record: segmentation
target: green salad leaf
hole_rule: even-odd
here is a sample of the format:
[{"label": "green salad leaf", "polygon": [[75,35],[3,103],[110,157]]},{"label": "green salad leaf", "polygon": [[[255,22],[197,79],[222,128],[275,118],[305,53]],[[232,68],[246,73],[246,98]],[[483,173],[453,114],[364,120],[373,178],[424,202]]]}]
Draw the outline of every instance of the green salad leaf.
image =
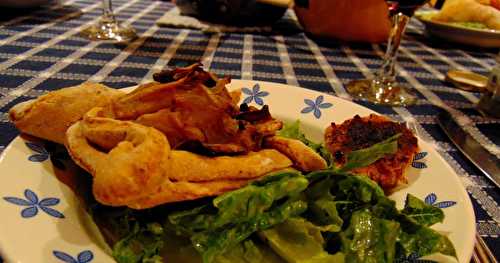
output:
[{"label": "green salad leaf", "polygon": [[417,223],[424,226],[430,226],[443,221],[444,219],[444,215],[443,211],[439,208],[427,204],[421,200],[414,196],[408,193],[406,200],[404,209],[401,212],[409,218],[413,220]]},{"label": "green salad leaf", "polygon": [[217,257],[215,261],[218,263],[233,263],[237,262],[246,263],[261,263],[264,257],[260,250],[252,240],[246,240],[237,245],[234,246],[231,250],[224,254]]},{"label": "green salad leaf", "polygon": [[303,191],[307,186],[308,182],[299,172],[292,170],[288,170],[266,176],[263,180],[255,182],[245,187],[219,196],[213,200],[212,204],[194,208],[191,210],[181,211],[170,214],[168,218],[171,224],[177,229],[184,233],[192,234],[201,231],[220,228],[230,223],[235,224],[241,222],[245,222],[259,215],[270,208],[276,201],[286,197],[297,195]]},{"label": "green salad leaf", "polygon": [[400,220],[402,231],[399,237],[399,241],[398,243],[401,249],[401,257],[407,257],[413,254],[423,256],[438,253],[455,257],[456,259],[456,252],[454,247],[450,240],[444,235],[426,226],[415,223],[415,221],[402,216]]},{"label": "green salad leaf", "polygon": [[134,263],[138,262],[143,263],[163,263],[163,258],[159,256],[159,252],[163,246],[163,228],[158,224],[152,223],[142,227],[137,223],[136,223],[129,234],[114,245],[112,253],[113,257],[120,263]]},{"label": "green salad leaf", "polygon": [[[304,215],[307,219],[315,224],[324,228],[324,231],[332,232],[336,232],[340,231],[343,221],[338,212],[337,207],[337,203],[330,190],[332,189],[335,180],[324,180],[319,183],[311,183],[305,192],[308,200],[308,212]],[[316,173],[326,174],[326,171]]]},{"label": "green salad leaf", "polygon": [[201,254],[204,262],[212,262],[216,256],[223,253],[229,248],[243,241],[252,234],[260,230],[267,229],[288,219],[304,212],[307,208],[307,203],[300,198],[300,193],[304,191],[308,184],[307,179],[297,171],[288,170],[282,172],[278,172],[240,189],[222,195],[214,199],[211,205],[199,207],[188,211],[175,212],[169,215],[169,222],[178,232],[191,234],[191,239],[194,246]]},{"label": "green salad leaf", "polygon": [[277,224],[283,223],[286,219],[297,216],[304,212],[307,208],[307,203],[299,200],[289,200],[271,211],[262,214],[253,218],[246,222],[242,222],[232,227],[230,226],[216,230],[205,231],[194,234],[191,238],[194,246],[201,254],[204,262],[212,262],[216,256],[225,252],[230,248],[246,239],[252,234],[260,230],[268,229]]},{"label": "green salad leaf", "polygon": [[344,255],[341,253],[337,253],[336,255],[332,255],[324,250],[325,241],[322,235],[322,228],[321,228],[302,218],[291,218],[281,224],[274,226],[276,227],[259,232],[259,236],[279,255],[284,258],[287,262],[294,263],[332,262],[344,262]]},{"label": "green salad leaf", "polygon": [[396,241],[400,232],[399,223],[375,217],[368,209],[362,209],[353,213],[347,229],[340,234],[342,244],[340,249],[346,256],[346,262],[365,262],[369,263],[388,262],[393,262],[396,254]]},{"label": "green salad leaf", "polygon": [[[311,183],[305,192],[309,204],[308,209],[302,216],[317,225],[323,225],[328,223],[340,226],[336,231],[322,230],[323,235],[327,238],[327,249],[334,248],[330,253],[334,254],[340,252],[344,254],[346,262],[391,262],[399,258],[406,258],[412,253],[422,256],[434,253],[439,253],[456,257],[455,252],[448,238],[429,228],[432,225],[443,220],[443,212],[438,208],[430,206],[412,195],[408,195],[404,210],[398,211],[393,200],[389,199],[378,185],[367,177],[347,174],[340,174],[336,170],[311,172],[307,177]],[[318,208],[314,204],[324,204]]]},{"label": "green salad leaf", "polygon": [[367,166],[375,162],[381,158],[388,154],[393,154],[397,151],[398,147],[397,141],[401,134],[397,134],[381,142],[375,144],[367,148],[358,150],[352,151],[348,153],[346,159],[347,159],[346,164],[341,167],[339,171],[341,173],[347,172],[353,170],[353,169]]}]

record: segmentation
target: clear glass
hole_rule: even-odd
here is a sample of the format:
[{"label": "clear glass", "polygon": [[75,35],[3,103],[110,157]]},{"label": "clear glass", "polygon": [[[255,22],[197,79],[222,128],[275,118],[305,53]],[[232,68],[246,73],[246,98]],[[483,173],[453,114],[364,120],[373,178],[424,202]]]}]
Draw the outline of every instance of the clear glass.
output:
[{"label": "clear glass", "polygon": [[397,55],[401,40],[407,25],[410,19],[410,17],[402,13],[398,13],[392,16],[393,22],[393,26],[390,33],[387,48],[382,66],[373,79],[366,79],[353,81],[348,83],[346,88],[349,94],[355,98],[359,98],[373,103],[394,106],[402,106],[414,104],[416,100],[416,96],[410,91],[396,81],[396,77],[395,64],[397,59]]},{"label": "clear glass", "polygon": [[112,9],[112,5],[111,0],[103,0],[102,3],[103,11],[102,15],[97,23],[83,30],[81,33],[82,36],[91,40],[99,40],[119,43],[124,42],[129,42],[137,37],[135,30],[129,25],[119,24],[114,15]]}]

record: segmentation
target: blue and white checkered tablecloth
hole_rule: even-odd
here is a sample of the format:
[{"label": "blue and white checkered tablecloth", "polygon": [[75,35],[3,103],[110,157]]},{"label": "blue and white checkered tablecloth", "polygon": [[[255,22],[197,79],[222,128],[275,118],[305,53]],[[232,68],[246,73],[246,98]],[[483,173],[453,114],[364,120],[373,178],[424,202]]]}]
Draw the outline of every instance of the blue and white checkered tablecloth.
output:
[{"label": "blue and white checkered tablecloth", "polygon": [[[152,73],[170,65],[185,65],[200,61],[210,70],[220,75],[228,75],[234,78],[261,80],[291,84],[344,97],[348,96],[342,84],[367,76],[380,66],[384,46],[365,44],[343,44],[321,40],[312,40],[302,33],[284,26],[269,34],[206,34],[197,30],[157,27],[154,22],[174,5],[168,3],[149,0],[113,0],[118,20],[132,24],[142,37],[125,46],[89,41],[77,36],[81,30],[95,21],[101,13],[100,1],[84,0],[70,0],[64,5],[56,5],[43,9],[28,10],[19,15],[10,11],[0,17],[0,153],[19,133],[9,121],[7,112],[15,104],[36,97],[49,91],[77,84],[88,80],[102,82],[114,88],[127,87],[151,78]],[[399,80],[416,89],[419,97],[418,105],[394,108],[360,103],[377,111],[399,120],[416,120],[422,135],[436,144],[442,154],[466,183],[477,216],[477,230],[494,253],[500,259],[500,193],[451,143],[436,123],[437,105],[445,104],[460,111],[476,124],[471,131],[491,148],[497,150],[500,143],[500,120],[483,117],[475,108],[479,94],[460,91],[443,82],[444,74],[451,68],[466,69],[486,75],[495,63],[495,50],[484,50],[461,46],[427,38],[421,25],[414,21],[410,26],[409,31],[402,44],[397,71],[401,74]]]}]

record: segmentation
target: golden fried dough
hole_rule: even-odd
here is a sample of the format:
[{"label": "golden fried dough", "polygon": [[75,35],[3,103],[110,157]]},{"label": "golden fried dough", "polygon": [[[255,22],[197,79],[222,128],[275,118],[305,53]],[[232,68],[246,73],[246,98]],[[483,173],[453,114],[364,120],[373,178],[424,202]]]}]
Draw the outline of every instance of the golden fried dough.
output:
[{"label": "golden fried dough", "polygon": [[9,114],[10,119],[21,132],[52,141],[63,144],[65,139],[65,133],[69,126],[81,119],[84,114],[93,107],[100,106],[107,104],[124,93],[118,90],[112,89],[100,84],[92,83],[85,83],[76,86],[53,91],[34,100],[27,101],[16,105],[10,109]]},{"label": "golden fried dough", "polygon": [[88,112],[84,118],[69,128],[67,132],[67,148],[74,161],[94,176],[93,192],[96,199],[103,204],[114,206],[128,206],[136,208],[145,208],[164,203],[204,197],[218,194],[241,187],[250,180],[258,178],[268,173],[290,167],[292,163],[286,156],[275,150],[263,150],[239,156],[207,157],[184,151],[171,150],[169,143],[164,134],[154,128],[128,121],[115,120],[110,118],[104,117],[105,113],[102,108],[94,108]]},{"label": "golden fried dough", "polygon": [[[96,199],[103,204],[115,206],[125,205],[139,198],[148,196],[155,191],[166,178],[170,163],[169,158],[170,150],[168,142],[162,133],[153,128],[144,126],[132,122],[120,121],[107,118],[86,116],[83,121],[79,121],[67,130],[67,148],[74,161],[94,176],[93,192]],[[106,142],[105,146],[101,142]]]},{"label": "golden fried dough", "polygon": [[127,205],[129,207],[135,209],[147,209],[162,204],[196,199],[209,196],[216,196],[232,190],[238,189],[248,184],[252,180],[227,180],[203,182],[196,182],[196,183],[185,181],[174,182],[166,179],[163,184],[158,189],[156,192],[144,198],[139,199]]},{"label": "golden fried dough", "polygon": [[215,180],[219,180],[252,179],[271,172],[292,166],[292,162],[284,154],[272,149],[267,149],[256,152],[251,152],[245,155],[233,156],[208,157],[184,151],[171,151],[171,157],[173,161],[171,167],[171,174],[170,178],[177,181],[204,182]]},{"label": "golden fried dough", "polygon": [[326,161],[317,153],[305,144],[298,140],[291,139],[278,136],[273,136],[265,139],[265,146],[275,149],[284,154],[293,161],[295,167],[300,170],[306,172],[317,170],[325,169],[327,165]]}]

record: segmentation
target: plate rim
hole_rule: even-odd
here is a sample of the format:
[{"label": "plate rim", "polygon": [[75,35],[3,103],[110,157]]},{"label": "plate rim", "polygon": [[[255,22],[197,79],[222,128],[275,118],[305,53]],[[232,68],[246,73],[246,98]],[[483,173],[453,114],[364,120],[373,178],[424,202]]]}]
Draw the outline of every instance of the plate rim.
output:
[{"label": "plate rim", "polygon": [[[375,114],[384,115],[378,112],[353,101],[324,92],[305,88],[298,86],[283,83],[255,80],[231,79],[231,83],[227,86],[229,90],[233,89],[232,84],[238,85],[242,87],[245,85],[252,85],[256,84],[281,86],[284,88],[291,88],[299,90],[306,93],[326,96],[349,103]],[[458,174],[451,166],[434,146],[419,138],[419,143],[426,146],[438,156],[439,162],[444,164],[448,171],[453,174],[453,177],[460,189],[460,195],[464,197],[465,202],[464,205],[466,209],[466,213],[472,217],[473,221],[473,236],[475,236],[477,231],[476,226],[476,217],[470,197]],[[11,151],[14,146],[14,142],[18,140],[23,142],[24,140],[19,133],[7,146],[6,146],[0,155],[0,164],[4,163],[5,156]],[[16,262],[17,260],[5,252],[4,243],[9,241],[0,236],[0,254],[5,262]],[[475,240],[474,238],[471,240],[467,240],[467,247],[468,251],[465,251],[466,260],[471,260],[474,248]],[[138,87],[139,85],[123,88],[121,90],[130,91]]]}]

